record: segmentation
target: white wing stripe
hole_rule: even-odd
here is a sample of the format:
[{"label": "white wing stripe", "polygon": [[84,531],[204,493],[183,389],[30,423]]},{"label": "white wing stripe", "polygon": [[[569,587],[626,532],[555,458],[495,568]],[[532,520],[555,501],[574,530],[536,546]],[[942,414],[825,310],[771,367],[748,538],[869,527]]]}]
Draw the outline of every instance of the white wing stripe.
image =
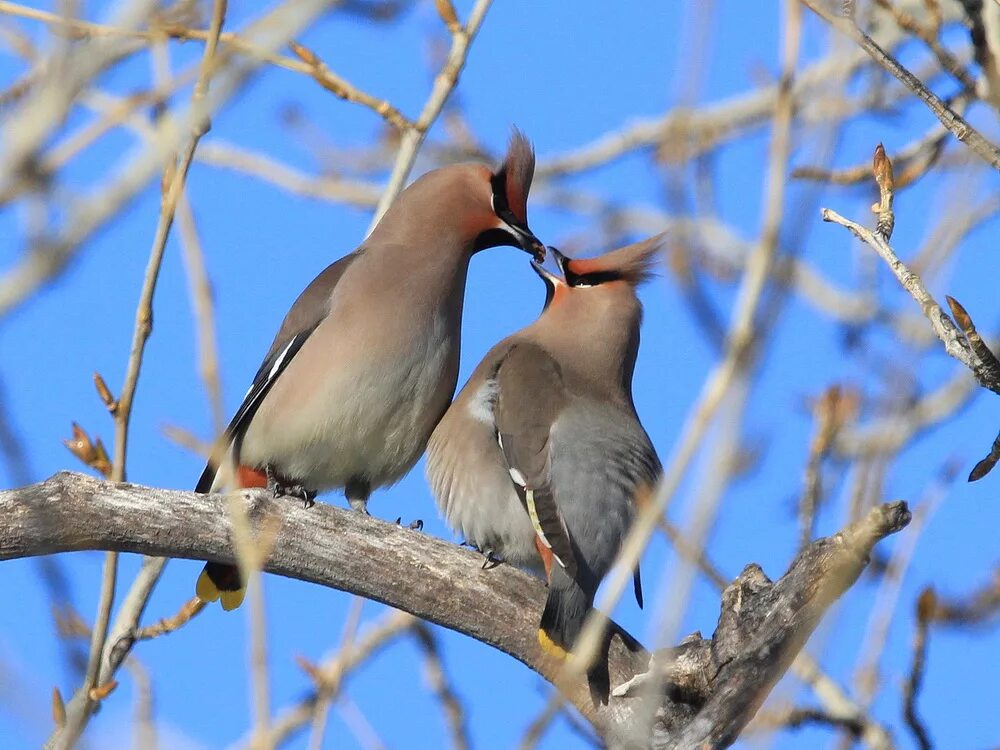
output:
[{"label": "white wing stripe", "polygon": [[268,375],[267,380],[269,381],[275,378],[275,377],[281,369],[285,359],[289,351],[296,342],[298,337],[296,336],[289,342],[281,353],[276,359]]}]

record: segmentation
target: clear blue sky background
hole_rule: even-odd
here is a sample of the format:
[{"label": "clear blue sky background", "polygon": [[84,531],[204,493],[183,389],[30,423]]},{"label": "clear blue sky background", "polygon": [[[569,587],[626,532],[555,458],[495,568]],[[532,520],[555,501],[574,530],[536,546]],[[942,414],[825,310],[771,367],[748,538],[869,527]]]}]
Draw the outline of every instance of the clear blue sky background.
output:
[{"label": "clear blue sky background", "polygon": [[[718,2],[705,55],[695,58],[681,46],[692,3],[548,3],[508,0],[491,9],[458,91],[477,136],[499,152],[513,123],[525,130],[542,156],[565,152],[637,117],[657,115],[673,103],[687,76],[701,76],[697,102],[717,101],[776,76],[780,22],[779,3]],[[111,442],[111,421],[92,390],[91,373],[99,370],[117,391],[127,356],[137,295],[158,213],[158,191],[150,187],[120,220],[88,245],[68,274],[0,325],[0,373],[13,423],[24,440],[35,480],[76,464],[60,443],[73,419]],[[234,411],[287,306],[316,272],[360,242],[370,218],[366,212],[307,200],[237,174],[195,163],[188,182],[215,286],[226,413]],[[774,578],[785,570],[796,545],[795,505],[812,428],[804,400],[834,381],[863,382],[863,362],[842,349],[842,331],[794,296],[778,322],[744,425],[748,441],[765,449],[761,464],[728,494],[709,549],[728,575],[755,560]],[[238,741],[251,722],[245,616],[212,608],[181,631],[136,649],[152,676],[163,747],[216,748]],[[190,488],[201,470],[201,460],[164,438],[162,427],[174,424],[210,436],[210,412],[195,367],[194,328],[177,241],[170,242],[155,305],[155,326],[136,400],[129,465],[130,480],[169,488]],[[901,720],[900,686],[909,663],[913,599],[926,583],[957,595],[984,581],[997,562],[997,476],[977,484],[953,483],[921,538],[891,625],[883,663],[885,687],[873,709],[906,748],[913,744]],[[0,733],[5,747],[36,747],[49,730],[49,694],[55,684],[68,696],[78,683],[66,668],[34,561],[0,565]],[[373,114],[335,99],[302,75],[270,68],[215,122],[210,136],[274,156],[309,173],[318,167],[303,137],[290,137],[280,113],[294,102],[329,143],[346,148],[368,144],[382,124]],[[715,358],[679,298],[676,282],[667,273],[642,290],[648,316],[635,382],[636,405],[663,458],[668,458],[685,414]],[[425,40],[440,23],[430,2],[421,2],[396,23],[374,26],[336,15],[317,25],[301,40],[350,80],[416,114],[430,87]],[[987,665],[1000,663],[1000,635],[995,628],[973,634],[934,631],[921,710],[940,748],[982,748],[1000,742],[996,681]],[[476,748],[513,747],[546,701],[547,685],[520,664],[465,637],[439,630]],[[350,596],[270,576],[266,580],[273,705],[285,706],[310,688],[293,655],[318,660],[338,643]],[[418,650],[403,640],[350,678],[345,687],[389,748],[440,747],[447,741],[441,715],[425,687]],[[543,292],[520,254],[499,249],[476,257],[469,280],[463,347],[463,379],[493,342],[533,320]],[[922,437],[894,466],[887,483],[891,497],[920,502],[947,459],[958,458],[965,474],[996,433],[997,405],[984,396],[946,425]],[[717,196],[720,218],[746,239],[757,236],[768,131],[764,130],[719,154]],[[984,329],[997,318],[995,222],[969,236],[962,258],[931,286],[960,298]],[[894,243],[905,257],[915,249],[953,195],[984,196],[998,189],[993,173],[978,183],[936,177],[899,196]],[[832,675],[852,686],[854,663],[877,586],[867,578],[852,589],[811,643]],[[930,114],[912,108],[892,116],[859,122],[843,131],[837,158],[845,165],[866,161],[879,139],[892,151],[932,125]],[[611,201],[656,205],[662,200],[662,183],[645,158],[633,156],[572,180]],[[840,228],[820,224],[817,209],[801,248],[806,260],[843,285],[854,286],[863,250]],[[371,511],[385,519],[422,517],[428,533],[448,537],[428,493],[421,464],[396,487],[373,496]],[[647,644],[656,640],[653,621],[673,556],[659,539],[644,558],[647,612],[625,600],[613,615]],[[191,595],[200,562],[171,561],[147,612],[150,620],[171,614]],[[131,707],[132,682],[123,672],[123,684],[93,723],[95,745],[124,748]],[[63,558],[80,612],[93,616],[102,555],[88,552]],[[133,141],[119,132],[88,151],[69,172],[67,186],[81,190]],[[549,243],[580,237],[580,218],[533,206],[531,225]],[[943,355],[894,363],[927,389],[952,376],[958,366]],[[713,631],[719,596],[702,581],[684,621],[685,630]],[[0,270],[12,264],[23,250],[17,214],[0,213]],[[871,192],[838,190],[825,194],[821,203],[867,221]],[[110,91],[127,92],[148,80],[148,61],[141,56],[102,82]],[[889,308],[916,309],[880,267],[879,294]],[[807,16],[803,60],[814,59],[825,47],[825,28]],[[811,748],[827,739],[822,730],[780,734],[777,748]],[[833,509],[820,517],[821,534],[840,528],[846,487],[835,485]],[[355,748],[355,737],[334,713],[325,746]],[[544,748],[576,747],[580,740],[560,721],[545,738]],[[791,677],[775,691],[780,699],[816,703]],[[258,14],[264,5],[240,2],[230,11],[229,29]],[[808,164],[814,130],[796,142],[793,163]],[[10,81],[20,68],[6,50],[0,51],[0,81]],[[201,53],[194,43],[172,48],[176,68]],[[119,581],[129,582],[138,560],[127,557]],[[892,351],[889,341],[875,336],[870,354]],[[688,484],[674,508],[680,520],[692,490]],[[20,26],[41,42],[43,27],[24,21]],[[786,205],[797,211],[803,191],[796,186]],[[89,17],[104,16],[97,2],[84,4]],[[377,617],[382,607],[367,603],[364,618]],[[712,293],[719,304],[731,302],[731,291]],[[14,483],[0,464],[0,487]],[[75,111],[70,127],[90,117]]]}]

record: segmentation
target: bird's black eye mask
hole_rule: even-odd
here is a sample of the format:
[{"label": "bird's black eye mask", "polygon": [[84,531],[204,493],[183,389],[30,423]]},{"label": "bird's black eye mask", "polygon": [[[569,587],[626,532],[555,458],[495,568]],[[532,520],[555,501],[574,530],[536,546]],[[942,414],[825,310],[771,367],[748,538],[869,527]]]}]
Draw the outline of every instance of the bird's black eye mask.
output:
[{"label": "bird's black eye mask", "polygon": [[507,196],[507,169],[501,168],[498,172],[491,177],[491,185],[494,211],[498,217],[511,226],[521,229],[528,233],[528,228],[516,218],[509,206],[509,202]]},{"label": "bird's black eye mask", "polygon": [[600,271],[583,274],[576,274],[565,267],[564,273],[568,287],[592,287],[604,283],[623,279],[622,273],[616,271]]},{"label": "bird's black eye mask", "polygon": [[506,245],[518,246],[533,256],[538,262],[544,258],[545,249],[525,223],[518,219],[510,207],[507,195],[507,168],[501,168],[497,173],[491,176],[491,204],[495,214],[507,226],[490,228],[479,234],[475,240],[474,247],[476,251],[492,247]]}]

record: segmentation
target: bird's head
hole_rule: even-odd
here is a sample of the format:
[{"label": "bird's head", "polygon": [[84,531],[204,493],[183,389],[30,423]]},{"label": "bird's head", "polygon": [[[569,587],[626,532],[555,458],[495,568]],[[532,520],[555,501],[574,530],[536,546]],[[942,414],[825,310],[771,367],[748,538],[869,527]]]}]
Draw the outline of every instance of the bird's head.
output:
[{"label": "bird's head", "polygon": [[548,248],[559,271],[559,275],[550,271],[535,260],[531,265],[546,285],[546,308],[553,304],[572,300],[585,304],[589,302],[591,307],[600,307],[597,301],[602,298],[611,301],[619,297],[635,298],[635,289],[653,274],[657,254],[662,248],[665,235],[661,234],[592,258],[569,258],[553,247]]},{"label": "bird's head", "polygon": [[412,240],[416,233],[423,233],[428,247],[444,247],[450,240],[454,247],[468,253],[499,246],[519,247],[541,263],[545,257],[545,248],[530,229],[527,220],[527,199],[533,176],[535,159],[531,144],[520,131],[514,130],[505,157],[495,170],[483,164],[465,163],[448,165],[425,174],[404,191],[386,213],[375,232],[387,236],[393,235],[404,241]]},{"label": "bird's head", "polygon": [[531,265],[546,284],[546,300],[543,312],[532,328],[545,346],[553,352],[561,352],[594,382],[611,385],[628,398],[638,350],[642,308],[635,288],[652,275],[657,254],[661,250],[664,238],[662,234],[592,258],[569,258],[554,248],[548,248],[560,272],[555,274],[536,262]]},{"label": "bird's head", "polygon": [[535,262],[543,262],[545,258],[545,247],[535,236],[529,228],[527,220],[527,199],[534,173],[535,159],[533,148],[523,133],[515,129],[512,133],[505,158],[497,169],[489,174],[491,216],[488,221],[491,225],[480,232],[476,240],[476,249],[505,245],[518,246],[532,255]]}]

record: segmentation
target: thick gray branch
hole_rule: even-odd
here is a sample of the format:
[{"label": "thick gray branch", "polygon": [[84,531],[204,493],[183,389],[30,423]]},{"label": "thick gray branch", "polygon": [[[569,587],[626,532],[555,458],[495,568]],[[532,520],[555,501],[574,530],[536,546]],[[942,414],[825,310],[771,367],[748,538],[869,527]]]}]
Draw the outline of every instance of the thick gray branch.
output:
[{"label": "thick gray branch", "polygon": [[[253,525],[277,536],[264,570],[359,594],[476,638],[518,659],[550,681],[556,682],[561,665],[542,655],[535,633],[545,594],[544,583],[506,565],[483,572],[478,556],[446,541],[323,503],[307,511],[294,502],[272,499],[263,491],[242,492]],[[712,641],[692,639],[677,650],[656,653],[656,665],[667,663],[665,689],[657,692],[659,705],[653,740],[660,747],[689,747],[706,740],[715,748],[734,740],[818,622],[824,610],[854,582],[876,541],[904,526],[910,517],[903,503],[895,503],[874,509],[868,518],[832,538],[819,540],[803,551],[780,582],[771,584],[757,566],[749,566],[724,595],[719,627]],[[234,562],[225,498],[100,481],[64,471],[41,483],[0,493],[0,560],[79,550],[113,550],[161,556]],[[634,744],[627,739],[639,722],[642,699],[630,688],[608,697],[607,686],[636,685],[648,679],[649,655],[633,638],[612,623],[601,684],[561,684],[567,696],[611,746]],[[688,658],[672,659],[681,650]]]}]

